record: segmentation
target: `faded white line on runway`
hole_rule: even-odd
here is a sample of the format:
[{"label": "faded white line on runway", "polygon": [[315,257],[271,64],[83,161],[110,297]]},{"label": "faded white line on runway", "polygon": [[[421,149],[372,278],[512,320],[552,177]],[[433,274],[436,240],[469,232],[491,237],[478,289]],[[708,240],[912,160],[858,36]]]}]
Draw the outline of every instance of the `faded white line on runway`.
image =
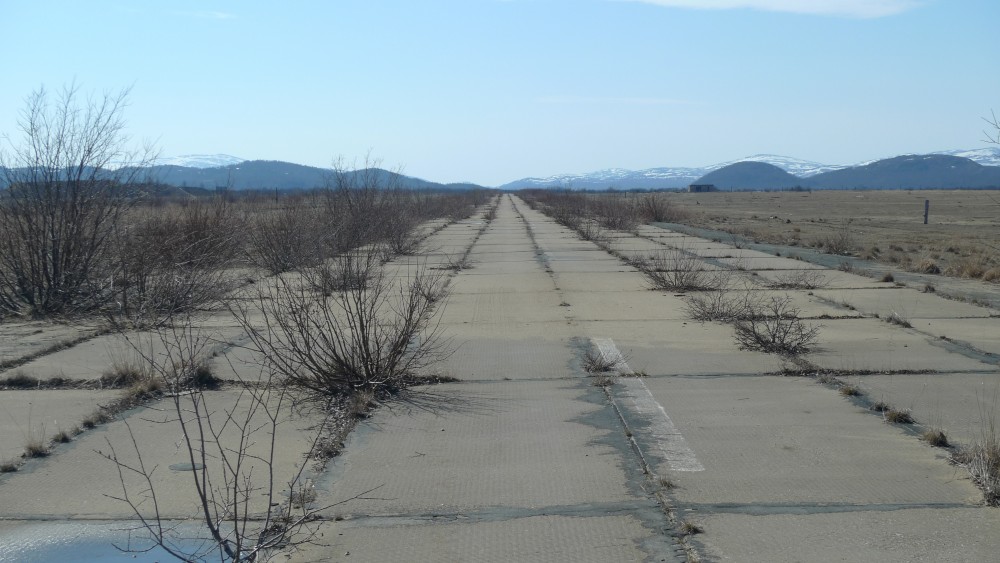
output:
[{"label": "faded white line on runway", "polygon": [[[623,377],[617,382],[623,392],[616,394],[623,399],[629,411],[634,412],[646,420],[649,425],[646,430],[652,438],[654,453],[663,459],[673,471],[704,471],[703,467],[660,403],[655,399],[642,379],[634,377]],[[611,339],[603,338],[591,338],[592,342],[599,351],[606,362],[611,363],[619,374],[627,376],[634,373],[617,347]]]}]

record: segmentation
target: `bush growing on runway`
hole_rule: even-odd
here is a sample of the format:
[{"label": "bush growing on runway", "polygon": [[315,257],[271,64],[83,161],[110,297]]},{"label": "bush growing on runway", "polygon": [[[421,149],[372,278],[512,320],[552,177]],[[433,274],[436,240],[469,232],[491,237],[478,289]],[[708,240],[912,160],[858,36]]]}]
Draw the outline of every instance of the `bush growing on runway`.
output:
[{"label": "bush growing on runway", "polygon": [[287,383],[324,395],[348,395],[361,391],[371,391],[379,398],[402,389],[417,370],[448,356],[447,344],[434,321],[436,305],[447,295],[446,278],[420,267],[396,280],[386,272],[377,248],[357,253],[349,253],[336,258],[334,268],[360,282],[334,291],[321,292],[294,276],[280,276],[271,282],[248,289],[244,300],[234,300],[230,306],[236,320],[249,336],[252,347],[267,358],[268,367],[282,376]]},{"label": "bush growing on runway", "polygon": [[735,338],[741,349],[788,355],[796,355],[807,352],[816,343],[819,332],[819,326],[805,324],[799,317],[799,310],[792,305],[790,296],[772,296],[755,301],[745,317],[735,321],[734,326],[736,331]]},{"label": "bush growing on runway", "polygon": [[693,320],[732,323],[753,316],[755,310],[761,309],[760,294],[747,289],[736,292],[722,291],[711,291],[703,292],[689,296],[685,304],[687,316]]},{"label": "bush growing on runway", "polygon": [[681,248],[660,251],[652,254],[642,261],[635,261],[636,266],[643,274],[653,289],[672,291],[704,291],[719,290],[725,288],[732,276],[732,271],[724,269],[711,269],[693,253]]}]

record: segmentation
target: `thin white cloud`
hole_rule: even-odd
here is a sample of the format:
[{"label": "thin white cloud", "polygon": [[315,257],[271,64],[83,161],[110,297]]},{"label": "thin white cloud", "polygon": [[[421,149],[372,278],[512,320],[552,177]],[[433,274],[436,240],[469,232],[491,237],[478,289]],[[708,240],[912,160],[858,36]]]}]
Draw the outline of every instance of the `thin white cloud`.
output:
[{"label": "thin white cloud", "polygon": [[687,105],[697,103],[689,100],[669,98],[647,97],[598,97],[576,96],[547,96],[534,99],[537,103],[554,104],[617,104],[640,105]]},{"label": "thin white cloud", "polygon": [[640,2],[668,7],[716,10],[739,9],[750,9],[801,14],[863,18],[875,18],[896,15],[913,8],[920,4],[919,0],[623,0],[625,1]]}]

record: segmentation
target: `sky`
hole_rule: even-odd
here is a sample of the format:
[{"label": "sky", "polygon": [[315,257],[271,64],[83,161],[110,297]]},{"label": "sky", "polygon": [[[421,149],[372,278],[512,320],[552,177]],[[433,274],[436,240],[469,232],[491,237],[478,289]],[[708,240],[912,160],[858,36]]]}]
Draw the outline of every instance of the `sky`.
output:
[{"label": "sky", "polygon": [[0,0],[0,52],[5,53],[0,90],[0,131],[9,143],[21,143],[17,122],[27,96],[42,86],[53,92],[72,82],[95,95],[131,88],[125,118],[133,141],[152,140],[163,156],[218,153],[328,167],[340,156],[351,164],[369,155],[412,176],[440,182],[469,181],[491,186],[523,178],[615,168],[638,169],[668,166],[704,166],[764,152],[832,164],[849,164],[901,154],[984,147],[984,117],[1000,110],[1000,44],[995,33],[1000,11],[998,0],[528,0],[130,1]]}]

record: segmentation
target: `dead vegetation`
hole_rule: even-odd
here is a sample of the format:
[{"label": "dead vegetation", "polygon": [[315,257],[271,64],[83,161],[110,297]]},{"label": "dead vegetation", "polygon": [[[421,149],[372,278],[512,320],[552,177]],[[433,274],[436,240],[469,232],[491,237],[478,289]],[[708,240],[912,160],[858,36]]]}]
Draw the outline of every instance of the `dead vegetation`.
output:
[{"label": "dead vegetation", "polygon": [[772,296],[751,300],[752,304],[745,317],[737,319],[734,323],[736,343],[743,349],[786,355],[798,355],[809,351],[818,341],[819,327],[807,324],[800,319],[798,308],[793,305],[791,297],[787,296]]},{"label": "dead vegetation", "polygon": [[379,397],[402,390],[407,376],[448,355],[447,342],[443,341],[434,321],[435,308],[447,294],[447,278],[417,266],[397,280],[384,269],[376,249],[336,257],[337,268],[359,283],[330,292],[318,292],[295,276],[280,276],[246,289],[243,298],[232,302],[230,306],[236,320],[249,336],[251,346],[268,360],[266,365],[290,384],[323,395],[350,394],[359,391],[372,391]]},{"label": "dead vegetation", "polygon": [[716,291],[726,288],[732,276],[732,270],[710,267],[694,253],[684,248],[672,248],[653,253],[641,260],[634,261],[634,265],[641,271],[653,289],[669,291]]},{"label": "dead vegetation", "polygon": [[[988,191],[964,190],[940,190],[834,191],[805,192],[741,192],[710,194],[675,194],[672,201],[688,210],[689,218],[682,223],[728,232],[764,243],[813,248],[832,254],[862,258],[905,271],[995,282],[1000,281],[1000,250],[988,234],[1000,221],[1000,207]],[[929,225],[922,225],[924,199],[931,200]]]},{"label": "dead vegetation", "polygon": [[969,473],[974,483],[983,491],[985,504],[989,506],[1000,506],[1000,435],[997,431],[996,419],[997,407],[997,397],[994,393],[992,405],[988,406],[981,399],[978,405],[983,422],[978,438],[970,444],[958,447],[952,454],[951,461],[957,465],[965,468]]}]

